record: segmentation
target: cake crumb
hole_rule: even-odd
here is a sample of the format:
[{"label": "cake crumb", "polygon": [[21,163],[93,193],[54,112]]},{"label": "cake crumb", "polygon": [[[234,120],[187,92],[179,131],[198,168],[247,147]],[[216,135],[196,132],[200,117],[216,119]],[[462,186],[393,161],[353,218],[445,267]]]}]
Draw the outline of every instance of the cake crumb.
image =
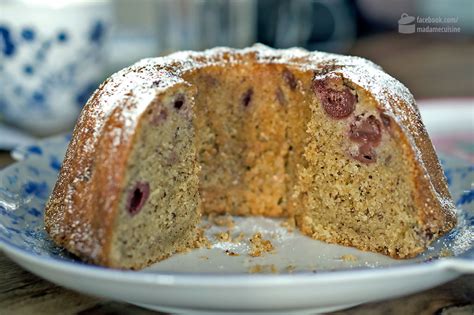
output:
[{"label": "cake crumb", "polygon": [[289,265],[287,266],[286,266],[285,270],[289,273],[291,273],[297,268],[293,265]]},{"label": "cake crumb", "polygon": [[442,248],[439,254],[439,257],[447,257],[454,256],[454,254],[451,249],[445,247],[443,248]]},{"label": "cake crumb", "polygon": [[342,259],[344,261],[350,262],[354,262],[358,260],[359,259],[355,256],[351,254],[345,254],[347,255],[343,255],[339,258]]},{"label": "cake crumb", "polygon": [[261,233],[260,234],[259,232],[254,234],[250,240],[251,250],[249,254],[250,256],[254,257],[258,257],[262,255],[263,253],[267,252],[271,252],[274,248],[271,242],[268,240],[263,239]]},{"label": "cake crumb", "polygon": [[238,236],[232,239],[233,244],[234,243],[238,243],[242,241],[245,237],[245,234],[242,232],[240,232]]},{"label": "cake crumb", "polygon": [[210,213],[207,217],[207,219],[210,224],[214,224],[214,225],[227,227],[228,229],[232,229],[235,225],[232,215],[228,214],[222,215],[217,215],[214,213]]},{"label": "cake crumb", "polygon": [[278,273],[278,270],[274,264],[267,265],[263,265],[257,264],[252,266],[251,266],[248,271],[250,273]]},{"label": "cake crumb", "polygon": [[198,258],[205,260],[209,260],[209,257],[207,256],[201,256]]},{"label": "cake crumb", "polygon": [[287,229],[288,232],[293,232],[296,226],[295,218],[294,217],[290,217],[288,218],[279,225]]},{"label": "cake crumb", "polygon": [[239,254],[234,252],[227,249],[226,248],[225,253],[229,256],[240,256]]},{"label": "cake crumb", "polygon": [[198,228],[197,231],[197,236],[193,244],[195,248],[204,248],[210,249],[212,246],[211,242],[210,242],[206,236],[205,237],[204,231],[202,228]]},{"label": "cake crumb", "polygon": [[228,228],[228,229],[232,229],[235,225],[233,218],[230,214],[228,214],[224,215],[215,217],[214,221],[214,225],[215,224],[219,226],[224,226]]},{"label": "cake crumb", "polygon": [[215,234],[214,236],[218,241],[225,242],[231,242],[232,240],[230,233],[230,231],[226,231],[224,232],[220,232]]}]

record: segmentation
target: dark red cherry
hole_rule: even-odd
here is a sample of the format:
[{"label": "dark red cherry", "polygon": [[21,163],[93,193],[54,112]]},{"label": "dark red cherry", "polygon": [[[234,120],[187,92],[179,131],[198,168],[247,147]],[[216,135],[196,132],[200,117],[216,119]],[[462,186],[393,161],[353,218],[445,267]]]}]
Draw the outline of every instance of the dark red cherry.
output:
[{"label": "dark red cherry", "polygon": [[342,87],[341,90],[337,90],[328,86],[324,80],[315,80],[313,86],[314,91],[319,97],[321,101],[323,107],[326,113],[331,117],[336,119],[340,119],[348,117],[355,109],[357,98],[351,91],[348,87]]},{"label": "dark red cherry", "polygon": [[132,216],[137,214],[141,210],[149,196],[150,192],[149,182],[137,182],[130,190],[128,194],[127,205],[127,210]]}]

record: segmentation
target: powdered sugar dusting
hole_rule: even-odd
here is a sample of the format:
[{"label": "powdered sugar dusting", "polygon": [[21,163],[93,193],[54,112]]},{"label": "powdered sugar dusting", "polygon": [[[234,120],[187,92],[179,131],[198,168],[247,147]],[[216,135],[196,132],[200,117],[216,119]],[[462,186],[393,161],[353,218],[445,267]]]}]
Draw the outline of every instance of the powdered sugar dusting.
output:
[{"label": "powdered sugar dusting", "polygon": [[[242,50],[220,47],[201,52],[185,51],[172,54],[166,57],[144,59],[129,67],[118,72],[105,81],[89,100],[80,116],[64,161],[60,176],[46,210],[46,225],[49,232],[54,238],[76,254],[94,260],[99,259],[103,252],[107,236],[107,227],[94,221],[93,216],[112,216],[118,197],[111,194],[106,198],[98,191],[106,185],[109,189],[119,189],[120,183],[116,183],[118,176],[111,166],[98,165],[109,158],[116,164],[124,161],[140,117],[157,97],[171,87],[181,84],[187,84],[182,77],[187,74],[203,67],[251,63],[267,63],[282,64],[302,70],[314,72],[315,76],[325,76],[340,75],[369,92],[384,112],[395,120],[405,133],[427,176],[426,158],[419,149],[421,134],[426,133],[413,97],[405,86],[382,71],[380,67],[362,58],[319,52],[309,52],[300,48],[280,50],[258,44]],[[452,203],[448,197],[440,195],[432,184],[432,190],[447,207],[453,209]],[[105,182],[99,182],[98,172],[106,175]],[[91,215],[90,211],[103,212]]]}]

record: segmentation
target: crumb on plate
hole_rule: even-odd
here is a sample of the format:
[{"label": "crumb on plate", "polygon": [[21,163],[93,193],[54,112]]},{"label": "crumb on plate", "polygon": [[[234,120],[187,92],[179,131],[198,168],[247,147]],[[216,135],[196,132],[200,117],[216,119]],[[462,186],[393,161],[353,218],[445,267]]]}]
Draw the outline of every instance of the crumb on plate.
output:
[{"label": "crumb on plate", "polygon": [[193,244],[195,248],[206,248],[210,249],[212,247],[211,243],[208,239],[204,234],[204,230],[202,228],[198,228],[197,231],[197,236]]},{"label": "crumb on plate", "polygon": [[249,255],[253,257],[258,257],[262,255],[263,253],[267,252],[271,252],[274,248],[270,240],[267,240],[263,239],[261,233],[260,234],[259,232],[254,234],[250,240],[251,251],[250,251]]},{"label": "crumb on plate", "polygon": [[233,244],[234,243],[238,243],[242,241],[245,238],[245,234],[242,232],[240,232],[239,235],[232,239]]},{"label": "crumb on plate", "polygon": [[224,232],[220,232],[215,234],[214,236],[216,239],[217,240],[221,242],[231,242],[232,240],[232,238],[230,234],[230,231],[226,231]]},{"label": "crumb on plate", "polygon": [[452,250],[446,247],[443,247],[440,252],[439,257],[447,257],[454,256],[454,254]]},{"label": "crumb on plate", "polygon": [[354,262],[358,260],[359,259],[355,256],[351,254],[345,254],[347,255],[342,255],[340,258],[341,260],[349,262]]},{"label": "crumb on plate", "polygon": [[221,215],[217,215],[214,213],[210,213],[207,217],[207,219],[210,224],[214,224],[214,225],[227,227],[228,229],[232,229],[235,225],[232,215],[228,214]]},{"label": "crumb on plate", "polygon": [[294,217],[290,217],[288,218],[279,225],[287,229],[288,232],[293,232],[296,226],[295,218]]},{"label": "crumb on plate", "polygon": [[278,270],[274,264],[267,265],[263,265],[257,264],[252,266],[251,266],[248,271],[250,273],[278,273]]},{"label": "crumb on plate", "polygon": [[225,253],[229,256],[240,256],[239,254],[227,249],[226,248]]}]

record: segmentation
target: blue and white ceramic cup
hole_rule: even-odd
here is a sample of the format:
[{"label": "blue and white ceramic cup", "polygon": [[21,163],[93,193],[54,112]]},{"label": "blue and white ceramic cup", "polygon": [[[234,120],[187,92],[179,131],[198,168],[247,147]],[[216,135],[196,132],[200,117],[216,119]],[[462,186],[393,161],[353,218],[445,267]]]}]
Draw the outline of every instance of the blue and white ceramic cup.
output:
[{"label": "blue and white ceramic cup", "polygon": [[106,70],[104,62],[106,45],[111,22],[111,1],[78,0],[68,1],[50,1],[46,0],[26,1],[0,2],[0,75],[0,120],[19,127],[35,135],[43,136],[71,129],[82,107],[103,78]]}]

